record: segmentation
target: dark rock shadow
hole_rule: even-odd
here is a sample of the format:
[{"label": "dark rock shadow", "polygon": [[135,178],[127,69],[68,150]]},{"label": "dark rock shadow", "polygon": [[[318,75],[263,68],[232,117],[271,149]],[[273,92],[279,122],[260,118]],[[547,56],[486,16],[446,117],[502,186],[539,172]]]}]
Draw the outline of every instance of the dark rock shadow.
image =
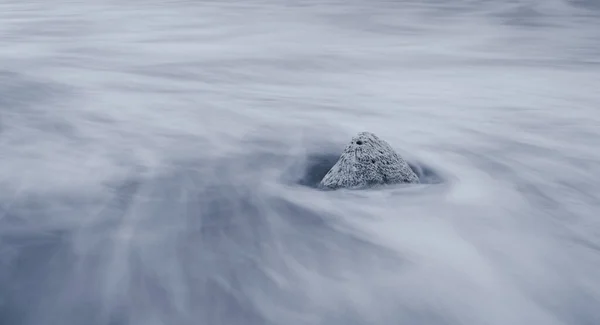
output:
[{"label": "dark rock shadow", "polygon": [[413,161],[415,160],[409,161],[407,160],[408,165],[410,166],[412,170],[416,173],[420,180],[421,184],[437,184],[444,183],[444,180],[440,173],[432,167],[427,164],[423,163],[419,161]]},{"label": "dark rock shadow", "polygon": [[306,159],[305,163],[304,170],[297,182],[298,186],[299,185],[305,186],[313,188],[318,188],[318,185],[323,178],[327,173],[336,163],[340,156],[335,154],[310,154]]}]

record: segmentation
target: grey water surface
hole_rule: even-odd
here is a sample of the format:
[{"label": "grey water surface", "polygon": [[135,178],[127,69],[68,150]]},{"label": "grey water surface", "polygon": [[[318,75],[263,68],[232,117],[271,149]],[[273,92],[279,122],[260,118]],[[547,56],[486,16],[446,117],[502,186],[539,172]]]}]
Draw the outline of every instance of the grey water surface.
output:
[{"label": "grey water surface", "polygon": [[[600,6],[596,0],[397,0],[110,1],[0,0],[0,325],[216,325],[529,324],[600,325]],[[319,191],[315,187],[355,133],[370,130],[391,144],[421,176],[421,184],[360,191]]]}]

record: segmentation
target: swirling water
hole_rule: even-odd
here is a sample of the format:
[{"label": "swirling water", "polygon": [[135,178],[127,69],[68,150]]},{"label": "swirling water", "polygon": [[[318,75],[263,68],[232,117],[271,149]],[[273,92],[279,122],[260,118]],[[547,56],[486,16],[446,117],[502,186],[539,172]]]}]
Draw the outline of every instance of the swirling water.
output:
[{"label": "swirling water", "polygon": [[[0,325],[307,324],[600,324],[600,149],[600,6],[595,0],[425,1],[346,0],[302,1],[251,0],[245,1],[0,1]],[[392,144],[420,173],[426,184],[359,191],[320,192],[312,187],[333,163],[352,134],[370,130]]]}]

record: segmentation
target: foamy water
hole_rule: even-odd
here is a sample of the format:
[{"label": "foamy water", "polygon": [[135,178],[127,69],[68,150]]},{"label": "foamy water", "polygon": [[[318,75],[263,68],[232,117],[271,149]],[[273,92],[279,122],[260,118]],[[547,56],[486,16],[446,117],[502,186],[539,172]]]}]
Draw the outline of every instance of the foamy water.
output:
[{"label": "foamy water", "polygon": [[[0,7],[0,325],[131,325],[460,324],[600,324],[600,112],[600,6],[595,1],[535,0],[505,1],[257,1],[2,1]],[[314,187],[355,133],[369,130],[390,143],[419,173],[425,184],[360,191],[318,191]]]}]

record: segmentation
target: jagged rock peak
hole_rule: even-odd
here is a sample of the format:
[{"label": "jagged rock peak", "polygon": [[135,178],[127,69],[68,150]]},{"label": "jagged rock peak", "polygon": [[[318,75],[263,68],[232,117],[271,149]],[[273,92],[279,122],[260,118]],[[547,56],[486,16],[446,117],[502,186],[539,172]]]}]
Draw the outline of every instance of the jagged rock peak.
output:
[{"label": "jagged rock peak", "polygon": [[419,183],[419,179],[406,161],[399,156],[387,142],[379,138],[375,134],[368,132],[361,132],[352,138],[351,142],[347,145],[336,164],[332,167],[319,184],[319,187],[323,189],[355,188],[364,188],[376,185],[408,183]]}]

